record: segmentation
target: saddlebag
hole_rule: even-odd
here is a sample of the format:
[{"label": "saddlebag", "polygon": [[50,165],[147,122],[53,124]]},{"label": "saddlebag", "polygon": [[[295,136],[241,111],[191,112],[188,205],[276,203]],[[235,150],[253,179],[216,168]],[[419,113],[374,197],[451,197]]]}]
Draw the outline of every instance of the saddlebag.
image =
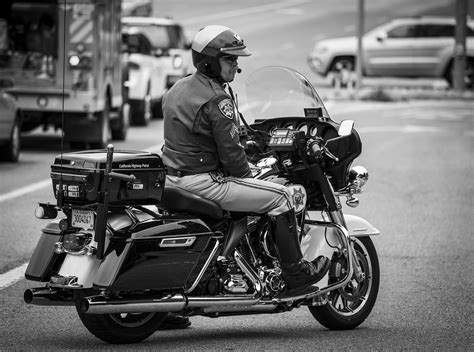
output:
[{"label": "saddlebag", "polygon": [[[114,152],[113,159],[112,172],[130,175],[132,174],[137,178],[133,183],[113,178],[110,183],[108,191],[110,205],[136,205],[157,204],[161,200],[165,182],[166,172],[161,158],[158,154],[140,151],[119,151]],[[51,167],[51,175],[54,193],[56,198],[61,180],[64,197],[64,201],[70,204],[79,205],[95,203],[99,201],[98,195],[104,188],[106,162],[107,154],[105,150],[92,150],[67,153],[56,157],[54,163]]]},{"label": "saddlebag", "polygon": [[56,272],[65,256],[64,254],[57,254],[54,250],[54,244],[62,240],[63,234],[59,228],[58,221],[54,221],[47,225],[47,227],[43,229],[40,238],[26,270],[25,274],[25,278],[29,280],[45,282],[50,280],[52,274]]},{"label": "saddlebag", "polygon": [[180,219],[170,217],[141,222],[132,231],[131,237],[124,238],[112,237],[94,281],[94,286],[114,290],[161,290],[189,288],[197,278],[203,266],[215,247],[218,235],[212,232],[204,222],[198,219]]}]

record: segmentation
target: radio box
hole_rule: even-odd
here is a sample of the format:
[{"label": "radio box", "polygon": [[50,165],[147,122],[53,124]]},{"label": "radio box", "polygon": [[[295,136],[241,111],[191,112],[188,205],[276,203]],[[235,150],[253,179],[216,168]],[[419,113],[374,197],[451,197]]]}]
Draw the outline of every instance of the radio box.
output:
[{"label": "radio box", "polygon": [[[159,203],[162,197],[166,178],[165,168],[161,158],[158,154],[140,151],[123,151],[119,150],[114,152],[113,157],[112,172],[136,176],[134,183],[112,178],[108,187],[109,205],[142,205]],[[51,175],[54,193],[56,198],[61,184],[64,197],[64,202],[75,205],[89,204],[98,202],[98,192],[105,190],[105,174],[107,154],[105,150],[89,150],[69,153],[56,156],[54,163],[51,167]]]}]

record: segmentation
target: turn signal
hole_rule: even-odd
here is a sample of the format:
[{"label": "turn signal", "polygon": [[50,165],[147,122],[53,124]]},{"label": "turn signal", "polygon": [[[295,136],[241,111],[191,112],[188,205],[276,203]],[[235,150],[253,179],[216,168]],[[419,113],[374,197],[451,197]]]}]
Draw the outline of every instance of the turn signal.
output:
[{"label": "turn signal", "polygon": [[55,206],[50,204],[46,204],[40,203],[38,207],[35,210],[35,217],[39,219],[55,219],[57,216],[58,212]]}]

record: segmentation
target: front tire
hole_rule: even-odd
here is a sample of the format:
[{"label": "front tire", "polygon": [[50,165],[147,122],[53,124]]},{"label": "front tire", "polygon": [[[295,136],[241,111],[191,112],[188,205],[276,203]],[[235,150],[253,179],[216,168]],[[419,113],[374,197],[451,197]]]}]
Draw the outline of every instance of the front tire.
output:
[{"label": "front tire", "polygon": [[328,300],[327,304],[320,306],[312,306],[308,308],[318,322],[329,329],[336,330],[342,330],[353,329],[366,320],[375,304],[378,293],[380,280],[380,271],[377,253],[372,241],[369,237],[361,237],[357,238],[353,238],[357,259],[365,276],[364,280],[356,287],[354,279],[345,286],[328,294]]}]

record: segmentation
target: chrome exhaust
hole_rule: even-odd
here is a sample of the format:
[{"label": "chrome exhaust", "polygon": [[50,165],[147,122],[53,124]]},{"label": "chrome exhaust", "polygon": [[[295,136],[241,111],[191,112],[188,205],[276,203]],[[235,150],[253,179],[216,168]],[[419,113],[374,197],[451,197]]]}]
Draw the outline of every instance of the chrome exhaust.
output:
[{"label": "chrome exhaust", "polygon": [[121,300],[112,298],[108,299],[102,296],[95,296],[85,297],[80,304],[80,308],[83,313],[92,314],[138,313],[149,312],[178,312],[186,308],[207,308],[212,307],[212,311],[227,310],[238,310],[238,307],[248,306],[252,306],[258,303],[259,299],[252,296],[238,296],[216,297],[186,297],[180,294],[176,294],[161,298],[135,299]]},{"label": "chrome exhaust", "polygon": [[24,295],[24,299],[25,303],[29,304],[45,306],[74,306],[73,296],[69,294],[65,291],[60,290],[56,290],[45,287],[39,288],[33,288],[25,290]]},{"label": "chrome exhaust", "polygon": [[171,295],[161,298],[135,299],[127,299],[123,300],[111,298],[108,299],[103,296],[92,296],[83,298],[80,303],[80,309],[83,313],[92,314],[104,314],[127,313],[161,312],[170,312],[181,311],[186,305],[186,298],[180,294]]}]

